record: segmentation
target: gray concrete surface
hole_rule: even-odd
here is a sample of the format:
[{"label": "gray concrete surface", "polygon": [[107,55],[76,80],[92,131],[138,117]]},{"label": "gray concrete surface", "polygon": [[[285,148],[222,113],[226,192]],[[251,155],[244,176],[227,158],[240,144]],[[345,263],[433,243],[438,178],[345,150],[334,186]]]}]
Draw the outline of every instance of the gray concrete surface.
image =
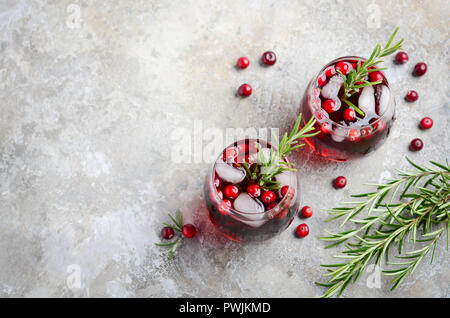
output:
[{"label": "gray concrete surface", "polygon": [[[365,190],[364,183],[381,180],[394,174],[396,168],[406,168],[405,154],[420,163],[430,160],[443,161],[449,157],[449,1],[444,1],[149,1],[140,0],[94,1],[52,1],[0,0],[0,296],[109,297],[176,297],[180,296],[293,297],[315,296],[325,291],[313,284],[325,272],[318,265],[330,261],[339,249],[327,250],[317,238],[325,229],[338,230],[337,223],[325,223],[327,209],[348,198],[349,194]],[[297,218],[288,230],[270,241],[241,246],[228,241],[215,232],[205,215],[202,190],[210,165],[204,162],[176,164],[172,155],[175,131],[181,127],[194,134],[194,122],[202,122],[203,128],[254,127],[278,127],[282,132],[292,124],[307,82],[323,65],[335,57],[352,54],[367,56],[378,40],[385,41],[397,25],[411,59],[405,66],[394,66],[390,59],[387,63],[391,86],[397,97],[397,121],[389,139],[375,154],[358,161],[342,164],[323,162],[306,148],[294,157],[303,186],[303,201],[314,208],[315,214],[308,222],[311,232],[308,238],[300,240],[293,236],[293,229],[301,221]],[[381,288],[368,289],[365,276],[344,293],[344,297],[450,297],[449,256],[442,241],[436,251],[436,261],[430,266],[428,257],[397,291],[389,293],[389,281],[383,277]],[[187,221],[195,223],[202,232],[194,239],[184,243],[174,261],[167,261],[167,250],[153,246],[158,241],[162,222],[179,207]],[[278,62],[273,68],[263,68],[258,65],[259,56],[269,48],[278,54]],[[246,99],[235,98],[235,90],[244,81],[253,84],[254,94]],[[350,185],[343,191],[333,190],[329,183],[337,175],[346,175]],[[424,60],[430,69],[421,79],[410,76],[414,64]],[[426,147],[419,153],[408,153],[407,146],[413,137],[423,138]],[[435,120],[434,129],[424,132],[417,128],[418,121],[427,114]],[[237,71],[233,64],[243,54],[251,59],[249,70]],[[415,104],[404,103],[403,97],[408,89],[416,89],[420,96]]]}]

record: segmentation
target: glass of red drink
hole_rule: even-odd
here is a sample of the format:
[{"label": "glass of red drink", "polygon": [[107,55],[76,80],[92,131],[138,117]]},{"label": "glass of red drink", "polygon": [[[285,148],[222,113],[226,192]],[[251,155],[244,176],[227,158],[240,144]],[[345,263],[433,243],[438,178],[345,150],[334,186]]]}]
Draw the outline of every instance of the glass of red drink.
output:
[{"label": "glass of red drink", "polygon": [[383,144],[390,132],[391,127],[395,119],[395,101],[385,75],[381,70],[370,71],[364,80],[371,82],[381,82],[371,86],[362,87],[351,94],[345,94],[344,80],[339,72],[346,76],[352,70],[362,66],[366,59],[354,56],[346,56],[334,60],[329,63],[312,79],[307,88],[300,109],[303,114],[303,125],[312,117],[316,118],[315,131],[321,131],[318,135],[305,139],[307,144],[320,155],[328,159],[336,161],[346,161],[364,156],[378,148]]},{"label": "glass of red drink", "polygon": [[[275,149],[273,145],[261,139],[246,139],[234,143],[223,150],[213,165],[212,171],[207,177],[205,185],[205,199],[210,219],[217,229],[230,239],[239,242],[262,241],[273,237],[287,228],[298,210],[300,202],[299,187],[296,173],[292,171],[285,171],[275,176],[276,180],[279,184],[279,189],[264,189],[264,185],[260,185],[259,178],[253,179],[249,176],[263,174],[260,170],[262,166],[260,152],[264,154],[263,158],[270,156],[270,148]],[[286,163],[292,165],[287,158],[282,158]]]}]

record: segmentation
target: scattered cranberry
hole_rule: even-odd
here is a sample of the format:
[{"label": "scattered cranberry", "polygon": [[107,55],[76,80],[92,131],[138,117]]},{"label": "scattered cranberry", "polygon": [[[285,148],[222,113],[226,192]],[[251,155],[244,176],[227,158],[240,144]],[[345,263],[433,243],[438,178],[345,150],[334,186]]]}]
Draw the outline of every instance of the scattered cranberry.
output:
[{"label": "scattered cranberry", "polygon": [[234,199],[238,197],[239,193],[239,189],[236,186],[232,185],[227,185],[224,189],[224,195],[228,198]]},{"label": "scattered cranberry", "polygon": [[335,75],[336,73],[335,67],[332,65],[328,67],[327,68],[325,71],[325,75],[329,78]]},{"label": "scattered cranberry", "polygon": [[410,150],[413,151],[420,151],[423,147],[423,142],[420,138],[416,138],[412,140],[410,144]]},{"label": "scattered cranberry", "polygon": [[347,75],[349,73],[350,67],[349,69],[349,64],[345,62],[338,62],[335,67],[336,71],[340,71],[343,75]]},{"label": "scattered cranberry", "polygon": [[355,120],[356,116],[356,114],[353,108],[348,108],[343,112],[343,116],[344,120],[348,121],[352,121]]},{"label": "scattered cranberry", "polygon": [[238,155],[238,151],[235,147],[231,147],[226,149],[223,155],[223,161],[228,162],[233,162]]},{"label": "scattered cranberry", "polygon": [[188,238],[192,238],[196,235],[197,231],[196,227],[194,225],[190,224],[185,224],[182,228],[182,233],[184,237]]},{"label": "scattered cranberry", "polygon": [[408,91],[405,97],[405,99],[409,102],[413,102],[417,100],[418,98],[418,93],[416,91],[412,90],[411,90],[409,91]]},{"label": "scattered cranberry", "polygon": [[296,232],[299,237],[306,237],[309,233],[309,226],[308,228],[307,224],[301,224],[296,228]]},{"label": "scattered cranberry", "polygon": [[213,182],[215,187],[218,188],[220,187],[222,183],[221,179],[216,176],[215,178],[214,176],[214,180]]},{"label": "scattered cranberry", "polygon": [[259,185],[255,184],[252,184],[247,187],[247,192],[250,196],[254,198],[258,198],[261,194],[261,188]]},{"label": "scattered cranberry", "polygon": [[309,206],[304,206],[301,211],[301,216],[307,218],[311,217],[313,213],[313,211],[311,207]]},{"label": "scattered cranberry", "polygon": [[381,81],[383,80],[383,76],[381,72],[377,71],[373,71],[375,72],[370,72],[369,75],[369,81],[372,82],[376,82]]},{"label": "scattered cranberry", "polygon": [[248,84],[244,83],[246,84],[243,84],[239,87],[238,92],[241,97],[247,97],[251,95],[252,91],[252,87]]},{"label": "scattered cranberry", "polygon": [[407,53],[405,52],[398,52],[395,57],[395,59],[396,63],[401,64],[403,64],[407,62],[409,58]]},{"label": "scattered cranberry", "polygon": [[237,62],[237,67],[241,69],[244,69],[248,67],[250,63],[249,59],[246,57],[240,57]]},{"label": "scattered cranberry", "polygon": [[348,139],[353,142],[358,142],[360,139],[361,134],[359,130],[355,129],[351,129],[349,132]]},{"label": "scattered cranberry", "polygon": [[261,197],[262,202],[267,205],[275,201],[276,197],[275,193],[274,192],[269,190],[269,191],[264,192]]},{"label": "scattered cranberry", "polygon": [[173,229],[169,227],[164,227],[161,232],[162,237],[167,240],[169,240],[174,237],[175,234]]},{"label": "scattered cranberry", "polygon": [[420,122],[420,127],[423,129],[430,129],[433,125],[433,120],[429,117],[424,117]]},{"label": "scattered cranberry", "polygon": [[323,87],[327,82],[327,78],[325,74],[321,74],[318,78],[317,83],[319,87]]},{"label": "scattered cranberry", "polygon": [[276,63],[276,56],[274,52],[270,51],[267,51],[263,53],[262,58],[262,62],[266,65],[270,66]]},{"label": "scattered cranberry", "polygon": [[285,185],[287,186],[284,186],[282,187],[280,193],[281,191],[281,196],[283,197],[287,194],[289,190],[289,186]]},{"label": "scattered cranberry", "polygon": [[416,76],[421,76],[425,74],[427,70],[427,66],[424,62],[420,62],[415,65],[413,74]]},{"label": "scattered cranberry", "polygon": [[347,182],[346,178],[344,176],[341,176],[337,177],[334,181],[334,186],[337,188],[344,188],[346,186]]},{"label": "scattered cranberry", "polygon": [[331,99],[327,99],[322,102],[322,108],[329,114],[334,112],[338,109],[335,101]]}]

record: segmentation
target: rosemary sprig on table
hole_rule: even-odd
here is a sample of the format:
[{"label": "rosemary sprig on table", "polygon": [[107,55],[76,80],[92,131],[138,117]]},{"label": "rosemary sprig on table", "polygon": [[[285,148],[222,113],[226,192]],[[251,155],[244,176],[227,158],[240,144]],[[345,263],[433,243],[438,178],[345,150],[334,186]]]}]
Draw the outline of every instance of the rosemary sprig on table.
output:
[{"label": "rosemary sprig on table", "polygon": [[[321,297],[330,297],[337,293],[339,297],[351,281],[355,282],[364,271],[367,265],[372,262],[380,266],[383,260],[395,269],[381,271],[384,275],[393,276],[391,290],[397,289],[408,273],[412,273],[425,256],[432,250],[431,262],[433,261],[435,248],[445,229],[447,234],[447,250],[450,243],[450,163],[444,165],[430,160],[431,166],[421,166],[414,163],[407,158],[408,162],[417,170],[411,171],[398,170],[398,177],[383,184],[371,184],[376,187],[376,191],[351,196],[364,200],[353,202],[344,202],[342,206],[333,208],[330,212],[332,216],[331,220],[343,218],[342,225],[349,221],[355,225],[353,229],[336,233],[325,232],[329,235],[320,238],[331,243],[327,248],[332,247],[345,243],[345,248],[341,255],[334,257],[347,260],[341,263],[320,265],[330,270],[326,275],[328,282],[315,284],[329,288]],[[425,243],[414,250],[404,253],[403,248],[406,239],[414,244]],[[397,257],[401,261],[392,261],[388,259],[389,249],[397,245]],[[367,216],[361,219],[356,218],[363,210],[367,210]],[[355,241],[349,243],[350,238]],[[420,227],[422,234],[418,233]]]},{"label": "rosemary sprig on table", "polygon": [[[183,223],[182,216],[179,210],[177,210],[174,218],[170,213],[168,215],[172,222],[172,224],[164,223],[162,224],[167,227],[171,228],[177,232],[182,233]],[[171,260],[174,256],[176,252],[179,245],[181,244],[182,240],[182,236],[179,236],[175,241],[167,243],[155,243],[155,245],[160,246],[171,246],[171,248],[169,251],[169,260]]]},{"label": "rosemary sprig on table", "polygon": [[366,79],[370,72],[386,70],[388,68],[377,68],[376,65],[384,62],[381,58],[392,54],[402,48],[403,39],[394,44],[392,44],[394,38],[398,31],[397,27],[383,48],[380,43],[378,43],[367,60],[363,63],[359,58],[358,60],[356,69],[351,70],[346,77],[340,70],[336,71],[340,74],[344,81],[343,86],[344,86],[343,95],[341,98],[348,106],[352,108],[361,115],[365,116],[364,112],[359,108],[348,100],[348,98],[366,86],[371,86],[382,83],[379,81],[371,82]]},{"label": "rosemary sprig on table", "polygon": [[304,143],[299,143],[299,139],[310,137],[317,135],[320,131],[309,133],[314,130],[315,118],[312,116],[308,123],[300,129],[300,125],[302,117],[300,113],[290,134],[285,133],[280,141],[275,134],[272,135],[275,141],[276,149],[270,147],[270,155],[266,158],[259,144],[258,145],[261,166],[258,177],[258,171],[250,172],[248,166],[244,163],[246,167],[247,173],[251,173],[252,177],[256,178],[260,177],[259,184],[264,190],[272,190],[280,188],[280,183],[274,180],[275,176],[286,171],[296,171],[292,164],[285,161],[285,158],[294,150],[304,146]]}]

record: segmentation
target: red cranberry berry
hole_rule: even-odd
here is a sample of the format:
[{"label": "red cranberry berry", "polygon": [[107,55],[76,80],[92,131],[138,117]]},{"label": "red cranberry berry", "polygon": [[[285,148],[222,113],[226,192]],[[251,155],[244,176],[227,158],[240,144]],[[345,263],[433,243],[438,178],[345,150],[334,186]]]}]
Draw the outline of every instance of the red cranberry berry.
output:
[{"label": "red cranberry berry", "polygon": [[350,69],[349,64],[341,61],[342,62],[338,62],[335,67],[336,71],[340,71],[342,74],[347,75],[349,73]]},{"label": "red cranberry berry", "polygon": [[332,65],[328,67],[327,67],[325,71],[325,75],[329,78],[335,75],[336,73],[335,67]]},{"label": "red cranberry berry", "polygon": [[408,91],[405,97],[405,99],[409,102],[415,102],[418,98],[418,93],[415,91],[413,90],[409,90],[411,91]]},{"label": "red cranberry berry", "polygon": [[351,121],[355,120],[356,116],[356,114],[353,108],[347,108],[343,113],[343,117],[345,121]]},{"label": "red cranberry berry", "polygon": [[227,199],[223,199],[221,203],[218,205],[218,209],[221,214],[227,215],[232,207],[232,203],[231,201]]},{"label": "red cranberry berry", "polygon": [[337,177],[334,181],[334,186],[337,188],[344,188],[346,186],[347,182],[346,178],[344,176],[341,176]]},{"label": "red cranberry berry", "polygon": [[420,127],[423,129],[430,129],[433,125],[433,120],[429,117],[424,117],[420,122]]},{"label": "red cranberry berry", "polygon": [[359,130],[357,129],[351,129],[348,134],[348,139],[353,142],[358,142],[360,139],[361,134]]},{"label": "red cranberry berry", "polygon": [[309,206],[304,206],[301,211],[301,216],[305,218],[308,218],[312,216],[313,212],[312,208]]},{"label": "red cranberry berry", "polygon": [[373,136],[372,131],[373,130],[369,127],[368,127],[361,129],[360,134],[361,134],[361,138],[366,139],[368,139],[372,137]]},{"label": "red cranberry berry", "polygon": [[335,101],[331,99],[327,99],[322,102],[322,107],[326,112],[330,114],[331,113],[336,112],[334,111],[338,110],[337,105]]},{"label": "red cranberry berry", "polygon": [[282,187],[280,192],[282,197],[286,197],[284,196],[288,193],[289,189],[289,186],[285,185],[287,186],[284,186]]},{"label": "red cranberry berry", "polygon": [[252,87],[248,84],[244,83],[246,84],[243,84],[239,87],[238,92],[241,97],[247,97],[251,95],[252,91]]},{"label": "red cranberry berry", "polygon": [[413,74],[416,76],[421,76],[425,74],[427,70],[427,66],[424,62],[420,62],[415,65]]},{"label": "red cranberry berry", "polygon": [[320,125],[320,129],[322,133],[327,134],[331,131],[331,126],[329,122],[325,122]]},{"label": "red cranberry berry", "polygon": [[238,155],[238,151],[235,147],[231,147],[226,149],[223,155],[223,161],[228,162],[233,162]]},{"label": "red cranberry berry", "polygon": [[412,140],[410,144],[410,150],[413,151],[420,151],[423,147],[423,142],[420,138],[416,138]]},{"label": "red cranberry berry", "polygon": [[239,190],[236,186],[232,185],[227,185],[223,190],[225,197],[233,199],[237,198],[239,194]]},{"label": "red cranberry berry", "polygon": [[309,233],[309,226],[308,228],[307,224],[300,224],[296,229],[296,234],[300,237],[306,237]]},{"label": "red cranberry berry", "polygon": [[369,75],[369,81],[372,82],[382,81],[383,80],[383,76],[381,72],[377,71],[373,71],[375,72],[370,72]]},{"label": "red cranberry berry", "polygon": [[237,67],[241,69],[244,69],[248,67],[250,63],[249,59],[246,57],[240,57],[237,62]]},{"label": "red cranberry berry", "polygon": [[327,78],[325,74],[321,74],[318,78],[317,83],[319,87],[323,87],[327,82]]},{"label": "red cranberry berry", "polygon": [[196,227],[194,225],[190,224],[185,224],[182,228],[182,233],[184,237],[188,238],[192,238],[196,235],[197,231]]},{"label": "red cranberry berry", "polygon": [[395,60],[397,64],[403,64],[407,62],[409,58],[407,53],[405,52],[398,52],[395,57]]},{"label": "red cranberry berry", "polygon": [[169,240],[174,237],[175,234],[173,229],[169,227],[164,227],[161,232],[161,235],[164,239]]},{"label": "red cranberry berry", "polygon": [[256,198],[260,197],[261,193],[261,187],[259,185],[255,184],[252,184],[247,187],[247,192],[251,197]]},{"label": "red cranberry berry", "polygon": [[276,197],[276,196],[274,192],[269,190],[270,191],[266,191],[262,194],[261,199],[262,202],[267,205],[275,201]]},{"label": "red cranberry berry", "polygon": [[263,53],[262,58],[262,62],[266,65],[270,66],[276,63],[276,56],[274,52],[270,51],[267,51]]}]

